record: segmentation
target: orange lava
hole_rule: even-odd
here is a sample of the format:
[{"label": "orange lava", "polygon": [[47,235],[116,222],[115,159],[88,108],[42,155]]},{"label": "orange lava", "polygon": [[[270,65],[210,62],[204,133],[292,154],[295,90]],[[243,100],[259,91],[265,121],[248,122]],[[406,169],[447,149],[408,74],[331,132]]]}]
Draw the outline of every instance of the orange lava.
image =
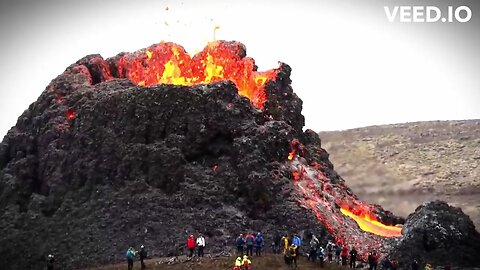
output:
[{"label": "orange lava", "polygon": [[253,105],[262,109],[267,99],[264,89],[265,82],[275,78],[278,71],[273,69],[268,71],[260,72],[256,71],[254,60],[248,57],[242,57],[239,52],[239,44],[222,41],[215,41],[209,43],[203,50],[192,57],[188,54],[182,46],[169,42],[162,42],[147,49],[144,54],[133,58],[125,55],[119,62],[119,73],[125,72],[125,76],[137,84],[143,86],[148,86],[160,84],[188,85],[205,84],[226,80],[230,80],[236,85],[239,94],[249,99]]},{"label": "orange lava", "polygon": [[391,226],[385,225],[380,222],[373,216],[367,213],[362,213],[359,215],[357,215],[345,208],[340,208],[340,211],[345,215],[355,220],[359,226],[362,230],[368,232],[378,235],[386,237],[400,237],[402,229],[401,227]]},{"label": "orange lava", "polygon": [[295,156],[296,155],[295,150],[293,150],[289,153],[288,158],[288,160],[293,160],[293,159]]}]

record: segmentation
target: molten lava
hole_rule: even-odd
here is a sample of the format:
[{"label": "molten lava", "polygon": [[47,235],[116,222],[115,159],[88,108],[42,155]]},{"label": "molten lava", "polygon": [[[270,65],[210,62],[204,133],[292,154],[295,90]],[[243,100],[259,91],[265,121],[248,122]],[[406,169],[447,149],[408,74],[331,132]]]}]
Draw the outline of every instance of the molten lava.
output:
[{"label": "molten lava", "polygon": [[295,152],[293,149],[289,154],[288,156],[288,160],[290,160],[290,161],[294,159],[292,158],[294,158],[296,153]]},{"label": "molten lava", "polygon": [[189,85],[204,84],[226,80],[230,80],[236,85],[239,94],[249,99],[253,105],[254,105],[262,110],[267,98],[264,90],[264,86],[267,81],[275,78],[277,74],[277,70],[270,70],[263,72],[256,71],[256,67],[253,59],[248,57],[243,57],[244,49],[236,43],[221,41],[216,41],[208,44],[203,50],[192,57],[179,45],[169,42],[162,42],[156,45],[150,46],[143,54],[132,56],[124,56],[119,62],[118,72],[140,86],[148,86],[160,84]]},{"label": "molten lava", "polygon": [[349,210],[344,208],[340,208],[340,211],[345,215],[355,220],[361,229],[367,232],[387,237],[400,237],[401,235],[402,228],[394,226],[385,225],[380,222],[373,215],[366,213],[361,214],[363,215],[357,215]]},{"label": "molten lava", "polygon": [[387,255],[387,248],[383,241],[388,238],[401,236],[401,228],[394,226],[390,226],[380,223],[373,213],[375,208],[367,203],[360,200],[349,191],[347,187],[341,182],[333,183],[323,170],[322,165],[316,162],[308,164],[301,154],[302,144],[294,142],[292,149],[296,149],[296,154],[289,163],[292,174],[294,186],[299,195],[298,200],[303,207],[311,209],[314,214],[330,233],[334,238],[337,243],[350,247],[355,246],[358,251],[359,257],[362,261],[367,259],[368,252],[374,250],[383,255]]}]

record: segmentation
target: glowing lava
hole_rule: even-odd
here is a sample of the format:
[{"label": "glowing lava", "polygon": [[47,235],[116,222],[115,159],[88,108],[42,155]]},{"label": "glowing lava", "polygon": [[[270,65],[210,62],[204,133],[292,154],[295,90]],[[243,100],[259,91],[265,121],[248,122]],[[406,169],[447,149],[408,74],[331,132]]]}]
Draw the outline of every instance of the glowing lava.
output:
[{"label": "glowing lava", "polygon": [[340,208],[340,211],[345,215],[355,220],[361,229],[364,231],[383,236],[388,237],[400,237],[402,229],[401,227],[391,226],[385,225],[380,222],[373,216],[365,213],[361,215],[357,215],[349,210],[344,208]]},{"label": "glowing lava", "polygon": [[141,54],[133,56],[126,55],[120,59],[118,69],[120,73],[137,84],[143,86],[148,86],[160,84],[188,85],[205,84],[225,80],[229,80],[235,83],[239,94],[249,99],[253,105],[254,105],[262,110],[267,98],[264,90],[264,86],[267,81],[275,78],[277,74],[277,70],[270,70],[262,72],[256,71],[256,67],[253,59],[248,57],[244,57],[245,48],[235,42],[215,41],[208,44],[203,50],[192,57],[179,45],[169,42],[162,42],[156,45],[150,47]]},{"label": "glowing lava", "polygon": [[400,237],[402,228],[394,226],[390,226],[380,223],[374,214],[375,208],[367,203],[360,200],[353,194],[348,189],[342,181],[333,184],[327,173],[323,171],[322,164],[315,162],[308,164],[305,158],[302,158],[302,144],[292,143],[292,150],[296,150],[296,154],[289,163],[292,174],[293,181],[293,185],[300,196],[297,197],[299,203],[307,209],[311,209],[316,217],[325,227],[333,237],[337,243],[350,247],[355,246],[360,260],[366,260],[369,252],[374,250],[379,254],[384,255],[388,254],[388,245],[384,245],[387,238]]}]

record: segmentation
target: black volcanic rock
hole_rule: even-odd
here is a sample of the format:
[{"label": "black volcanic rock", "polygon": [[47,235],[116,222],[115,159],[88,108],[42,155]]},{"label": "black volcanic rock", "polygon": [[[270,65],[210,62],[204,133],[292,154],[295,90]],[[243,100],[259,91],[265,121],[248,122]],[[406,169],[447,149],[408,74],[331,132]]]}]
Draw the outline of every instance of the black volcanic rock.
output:
[{"label": "black volcanic rock", "polygon": [[[150,87],[139,87],[124,79],[108,79],[105,61],[97,55],[90,55],[71,66],[51,83],[38,99],[22,115],[0,145],[0,250],[6,269],[42,269],[45,256],[50,252],[55,254],[62,270],[123,261],[126,246],[145,244],[149,249],[151,256],[165,256],[181,253],[187,234],[202,232],[209,238],[208,252],[216,252],[230,247],[236,234],[246,230],[262,230],[269,239],[276,232],[298,232],[312,228],[322,235],[322,225],[305,209],[300,207],[292,198],[290,169],[283,164],[290,150],[290,141],[302,133],[301,101],[293,92],[288,81],[281,80],[268,86],[276,106],[268,105],[266,110],[275,118],[265,117],[265,113],[252,106],[248,99],[238,95],[234,84],[228,81],[190,87],[166,85]],[[288,110],[289,116],[281,117],[283,110]],[[284,97],[274,99],[274,94]],[[286,64],[280,68],[290,69]]]},{"label": "black volcanic rock", "polygon": [[404,235],[400,240],[396,247],[392,250],[391,257],[397,258],[404,267],[410,264],[414,259],[418,261],[421,266],[429,263],[436,267],[450,264],[457,267],[480,267],[480,234],[476,231],[472,221],[461,209],[450,206],[446,203],[441,201],[433,201],[422,205],[417,208],[414,213],[409,215],[403,228]]}]

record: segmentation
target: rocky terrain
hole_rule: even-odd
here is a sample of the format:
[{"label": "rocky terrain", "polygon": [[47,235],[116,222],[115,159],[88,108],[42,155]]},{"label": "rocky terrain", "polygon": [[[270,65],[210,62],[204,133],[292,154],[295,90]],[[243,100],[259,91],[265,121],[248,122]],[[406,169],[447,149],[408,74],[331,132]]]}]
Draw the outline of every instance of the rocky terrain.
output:
[{"label": "rocky terrain", "polygon": [[[123,262],[127,246],[147,245],[151,257],[175,256],[185,253],[185,239],[190,234],[204,233],[209,240],[209,252],[230,251],[239,232],[262,231],[269,240],[276,233],[315,233],[325,243],[329,238],[350,246],[356,245],[361,259],[373,248],[382,255],[393,254],[409,258],[407,252],[418,249],[419,254],[427,247],[417,244],[424,240],[424,231],[429,242],[444,244],[449,241],[480,243],[480,236],[463,213],[446,205],[427,209],[439,214],[425,217],[421,208],[405,220],[375,205],[360,201],[333,167],[327,152],[322,148],[319,135],[310,130],[303,131],[302,101],[296,96],[290,84],[291,67],[282,63],[276,70],[257,74],[252,58],[246,58],[246,49],[241,43],[218,41],[192,58],[175,59],[183,54],[189,57],[178,45],[164,43],[131,53],[122,53],[106,60],[98,55],[89,55],[68,67],[64,73],[55,78],[40,96],[22,115],[0,144],[0,251],[5,269],[43,269],[46,254],[55,253],[59,269],[80,269]],[[191,68],[182,70],[184,74],[197,72],[204,64],[208,84],[179,85],[150,83],[147,79],[169,77],[177,72],[173,64],[185,65],[191,62]],[[469,267],[475,266],[479,247],[475,245],[454,245],[452,253],[454,265]],[[232,63],[237,64],[231,71],[239,76],[234,81],[215,78]],[[432,222],[450,230],[430,232],[421,226]],[[407,233],[401,234],[395,224],[406,222]],[[429,260],[440,263],[442,254],[433,252]],[[371,233],[359,228],[360,220],[376,233]],[[210,64],[219,59],[222,67]],[[220,52],[217,60],[211,54]]]},{"label": "rocky terrain", "polygon": [[379,204],[399,215],[405,216],[414,211],[419,204],[434,199],[440,199],[460,208],[472,218],[477,229],[480,227],[480,120],[467,120],[463,121],[444,121],[422,122],[368,127],[334,132],[321,132],[322,145],[330,154],[330,158],[335,165],[336,170],[359,197]]}]

